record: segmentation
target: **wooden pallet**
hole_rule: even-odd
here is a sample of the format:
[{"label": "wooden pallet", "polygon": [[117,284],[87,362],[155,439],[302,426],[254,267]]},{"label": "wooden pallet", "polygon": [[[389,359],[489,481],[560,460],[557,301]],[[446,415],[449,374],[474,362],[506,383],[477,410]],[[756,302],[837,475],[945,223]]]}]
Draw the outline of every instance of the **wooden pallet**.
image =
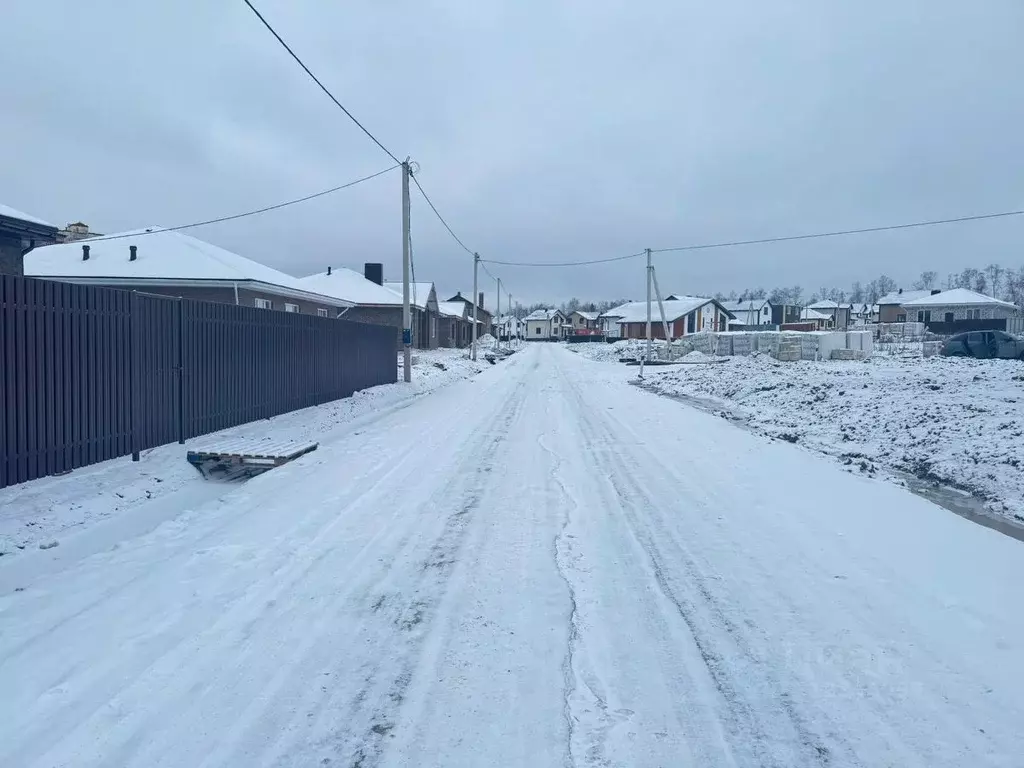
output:
[{"label": "wooden pallet", "polygon": [[234,479],[242,477],[251,477],[289,462],[318,448],[318,442],[277,441],[254,439],[235,439],[213,444],[208,447],[188,451],[186,458],[205,478]]}]

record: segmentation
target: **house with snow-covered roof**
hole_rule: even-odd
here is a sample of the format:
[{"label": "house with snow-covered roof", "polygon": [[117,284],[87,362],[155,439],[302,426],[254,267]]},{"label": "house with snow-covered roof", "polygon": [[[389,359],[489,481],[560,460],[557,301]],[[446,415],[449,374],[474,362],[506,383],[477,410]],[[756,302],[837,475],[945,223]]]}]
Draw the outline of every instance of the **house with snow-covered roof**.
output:
[{"label": "house with snow-covered roof", "polygon": [[721,302],[724,308],[735,318],[729,322],[732,326],[752,327],[772,325],[772,303],[766,298],[756,299],[748,298],[747,299],[729,300]]},{"label": "house with snow-covered roof", "polygon": [[901,288],[893,292],[880,297],[877,302],[878,308],[878,323],[887,323],[904,322],[908,319],[902,305],[906,302],[930,295],[934,291],[926,290],[916,290],[906,291]]},{"label": "house with snow-covered roof", "polygon": [[525,339],[529,341],[559,341],[565,338],[568,328],[568,319],[559,309],[537,309],[523,318],[526,325],[526,332]]},{"label": "house with snow-covered roof", "polygon": [[38,247],[25,255],[25,272],[27,276],[72,283],[95,285],[169,296],[332,317],[352,306],[352,302],[318,292],[293,276],[181,232],[154,227],[99,237]]},{"label": "house with snow-covered roof", "polygon": [[823,330],[835,328],[835,320],[832,314],[822,310],[817,310],[810,307],[803,307],[800,312],[800,323],[804,325],[812,325],[814,330]]},{"label": "house with snow-covered roof", "polygon": [[599,315],[598,322],[598,326],[606,339],[611,339],[620,338],[622,329],[619,322],[624,315],[624,308],[633,302],[627,302],[627,303],[607,310]]},{"label": "house with snow-covered roof", "polygon": [[57,227],[34,216],[0,204],[0,274],[23,275],[23,256],[32,249],[55,242],[57,237]]},{"label": "house with snow-covered roof", "polygon": [[595,311],[575,310],[568,314],[567,320],[573,332],[582,331],[594,331],[598,330],[600,313]]},{"label": "house with snow-covered roof", "polygon": [[[396,343],[400,345],[403,325],[403,294],[402,283],[384,283],[382,263],[365,263],[363,273],[344,267],[328,267],[326,271],[300,278],[298,282],[312,290],[345,301],[350,305],[341,316],[347,320],[395,327]],[[433,283],[419,282],[410,285],[410,305],[412,317],[412,347],[431,350],[439,345],[439,310]]]},{"label": "house with snow-covered roof", "polygon": [[469,310],[471,305],[461,301],[443,301],[438,303],[439,317],[439,346],[450,348],[462,348],[471,344],[472,338],[472,318]]},{"label": "house with snow-covered roof", "polygon": [[849,327],[851,321],[852,307],[850,303],[842,303],[831,300],[821,300],[810,304],[806,308],[814,311],[819,314],[826,315],[832,319],[832,327],[838,329],[844,329]]},{"label": "house with snow-covered roof", "polygon": [[[733,317],[720,301],[710,298],[675,294],[660,304],[654,300],[651,304],[651,338],[665,339],[664,323],[669,323],[669,331],[673,339],[704,331],[728,331],[729,321]],[[646,339],[647,301],[630,303],[616,308],[621,338]],[[662,306],[664,310],[664,321],[662,315]]]},{"label": "house with snow-covered roof", "polygon": [[1014,304],[964,288],[932,292],[926,295],[906,301],[902,304],[908,320],[924,323],[927,329],[935,333],[950,334],[973,330],[1005,330],[1012,333],[1020,333],[1022,329],[1022,309]]}]

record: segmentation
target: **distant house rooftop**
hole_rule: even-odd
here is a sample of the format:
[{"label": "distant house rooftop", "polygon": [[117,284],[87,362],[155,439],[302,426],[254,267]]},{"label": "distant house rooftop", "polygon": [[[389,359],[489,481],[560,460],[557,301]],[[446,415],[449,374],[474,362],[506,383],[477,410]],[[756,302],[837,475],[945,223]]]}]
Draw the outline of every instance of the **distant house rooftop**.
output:
[{"label": "distant house rooftop", "polygon": [[879,299],[877,305],[901,305],[909,301],[924,297],[931,294],[931,290],[912,290],[910,291],[898,291],[887,294]]},{"label": "distant house rooftop", "polygon": [[329,267],[326,271],[300,278],[297,281],[307,290],[340,299],[361,306],[401,306],[403,301],[401,294],[368,279],[358,272],[344,267]]},{"label": "distant house rooftop", "polygon": [[77,282],[134,286],[180,284],[217,284],[256,283],[277,288],[276,293],[316,298],[318,293],[294,277],[278,270],[180,232],[151,227],[107,236],[39,247],[25,255],[24,265],[25,275]]},{"label": "distant house rooftop", "polygon": [[978,305],[1016,307],[1010,302],[1003,301],[968,289],[957,288],[933,294],[929,292],[915,299],[902,301],[902,306],[916,308],[934,306],[961,306]]}]

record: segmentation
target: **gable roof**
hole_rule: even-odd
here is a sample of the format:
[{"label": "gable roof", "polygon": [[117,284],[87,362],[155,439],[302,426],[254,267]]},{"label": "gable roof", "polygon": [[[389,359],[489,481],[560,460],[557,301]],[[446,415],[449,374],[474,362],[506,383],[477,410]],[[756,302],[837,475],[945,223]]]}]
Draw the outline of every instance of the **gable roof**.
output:
[{"label": "gable roof", "polygon": [[[410,301],[411,305],[423,310],[427,310],[430,295],[434,288],[433,282],[416,282],[410,284]],[[389,290],[397,294],[400,300],[403,298],[403,282],[399,281],[384,281],[384,287]]]},{"label": "gable roof", "polygon": [[577,314],[585,319],[591,321],[597,320],[600,315],[600,313],[592,311],[575,310],[568,314]]},{"label": "gable roof", "polygon": [[808,305],[807,305],[809,309],[822,310],[849,309],[852,305],[849,303],[842,303],[842,304],[832,300],[821,300]]},{"label": "gable roof", "polygon": [[906,302],[927,296],[931,293],[929,290],[911,290],[913,291],[894,292],[887,294],[877,300],[877,305],[900,305]]},{"label": "gable roof", "polygon": [[539,309],[532,312],[524,318],[524,320],[547,321],[553,320],[557,317],[565,318],[564,313],[557,309]]},{"label": "gable roof", "polygon": [[467,313],[468,305],[461,301],[447,301],[443,302],[438,302],[438,307],[439,313],[446,316],[464,319],[467,317]]},{"label": "gable roof", "polygon": [[[673,321],[710,303],[728,311],[718,300],[702,297],[680,296],[673,300],[667,300],[663,302],[666,320]],[[645,322],[647,315],[647,301],[641,302],[632,302],[617,308],[615,317],[620,318],[619,323],[630,323]],[[652,322],[660,322],[662,317],[657,301],[652,301],[651,305],[652,313]]]},{"label": "gable roof", "polygon": [[634,302],[629,302],[607,310],[598,317],[603,318],[607,318],[612,319],[621,317],[625,307],[627,307]]},{"label": "gable roof", "polygon": [[[178,231],[170,231],[156,227],[119,233],[116,239],[89,238],[67,243],[42,246],[25,255],[25,273],[30,276],[65,278],[103,278],[182,281],[193,280],[236,281],[254,281],[301,291],[310,291],[297,278],[265,265]],[[137,259],[130,261],[130,248],[137,245]],[[89,260],[83,260],[83,246],[90,246]]]},{"label": "gable roof", "polygon": [[0,215],[9,218],[37,225],[56,229],[56,226],[36,217],[30,215],[0,203]]},{"label": "gable roof", "polygon": [[307,290],[344,300],[358,305],[371,306],[402,306],[402,297],[390,290],[366,278],[360,273],[344,267],[330,269],[330,274],[322,272],[301,278],[296,281]]},{"label": "gable roof", "polygon": [[810,320],[814,321],[819,320],[823,320],[828,321],[833,319],[832,315],[818,311],[810,307],[806,307],[801,310],[801,320]]},{"label": "gable roof", "polygon": [[926,295],[916,299],[902,302],[903,307],[920,307],[946,305],[995,305],[1009,307],[1016,307],[1016,305],[965,288],[957,288],[934,294],[926,292]]},{"label": "gable roof", "polygon": [[762,299],[748,299],[730,300],[722,301],[721,304],[728,312],[747,312],[752,309],[759,310],[766,304],[772,303],[766,298]]}]

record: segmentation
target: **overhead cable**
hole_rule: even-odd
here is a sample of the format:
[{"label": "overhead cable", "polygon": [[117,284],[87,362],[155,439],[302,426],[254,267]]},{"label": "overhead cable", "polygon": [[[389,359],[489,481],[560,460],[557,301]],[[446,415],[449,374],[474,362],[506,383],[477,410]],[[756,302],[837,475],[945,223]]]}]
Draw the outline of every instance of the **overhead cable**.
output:
[{"label": "overhead cable", "polygon": [[159,232],[178,231],[238,219],[263,213],[297,204],[333,193],[356,185],[383,175],[400,167],[400,164],[350,182],[299,198],[236,214],[170,227],[164,227],[132,233],[92,237],[86,240],[91,243],[102,241],[136,237]]},{"label": "overhead cable", "polygon": [[401,164],[400,160],[388,149],[343,105],[299,57],[253,4],[250,0],[242,0],[307,74],[347,117],[382,150],[396,163]]}]

